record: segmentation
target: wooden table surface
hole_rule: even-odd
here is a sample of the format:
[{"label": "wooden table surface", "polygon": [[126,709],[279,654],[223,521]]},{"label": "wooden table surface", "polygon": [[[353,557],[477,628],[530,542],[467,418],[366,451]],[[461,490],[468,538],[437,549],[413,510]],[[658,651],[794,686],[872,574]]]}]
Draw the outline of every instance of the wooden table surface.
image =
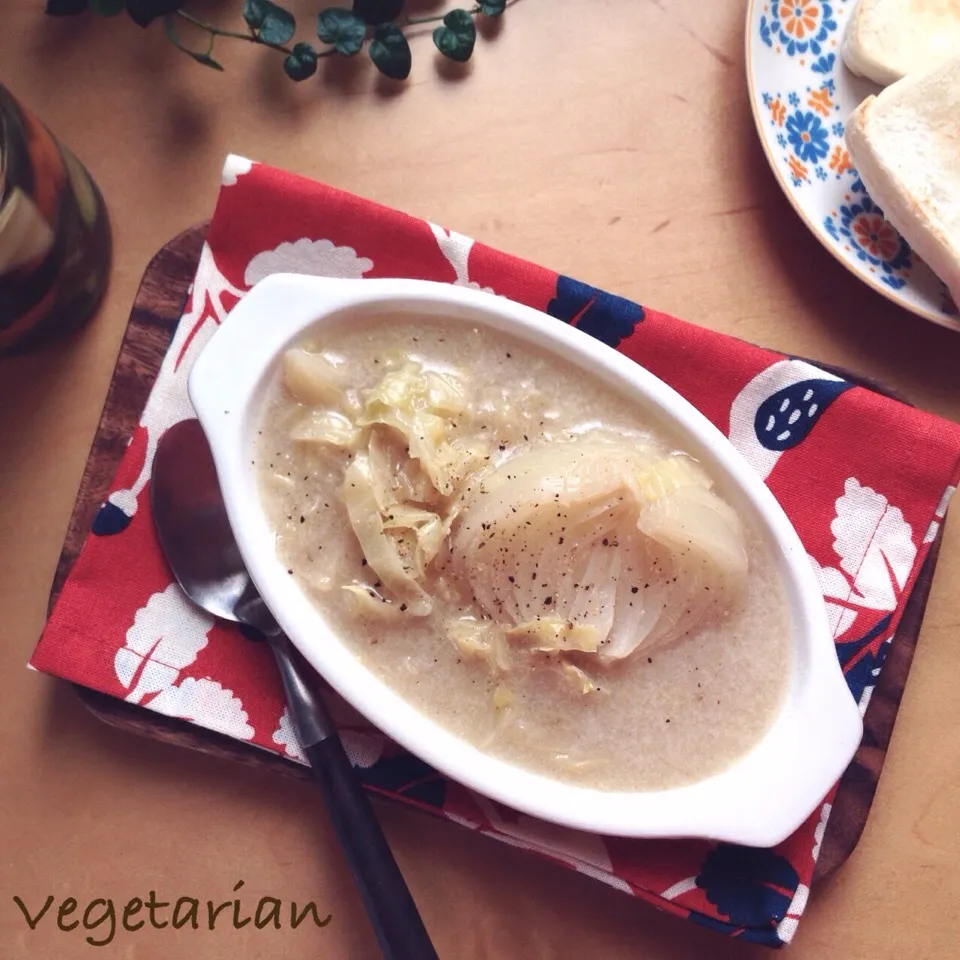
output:
[{"label": "wooden table surface", "polygon": [[[414,41],[414,71],[403,89],[385,88],[363,62],[321,65],[321,79],[294,86],[283,77],[276,56],[240,43],[217,45],[226,74],[204,70],[169,47],[158,24],[144,32],[125,19],[45,20],[41,0],[6,0],[0,20],[0,78],[83,158],[107,196],[117,253],[103,309],[83,334],[38,356],[0,363],[0,720],[0,952],[11,960],[100,956],[147,959],[373,958],[376,947],[313,788],[276,780],[113,731],[90,717],[65,685],[23,669],[41,629],[54,567],[138,279],[152,253],[174,233],[212,213],[223,155],[231,151],[273,163],[404,209],[626,296],[750,340],[857,369],[900,389],[924,408],[958,420],[960,338],[891,305],[845,272],[808,233],[779,191],[754,133],[743,74],[744,0],[521,0],[508,11],[498,35],[481,42],[466,75],[437,68],[429,36]],[[872,815],[858,850],[836,877],[815,891],[790,953],[798,960],[917,960],[960,956],[960,696],[960,594],[949,586],[960,574],[960,526],[949,523],[926,620]],[[384,825],[442,958],[753,958],[769,954],[670,918],[589,880],[424,815],[378,802]],[[36,912],[48,896],[77,899],[80,912],[95,898],[230,899],[239,879],[248,904],[263,895],[316,903],[334,918],[324,929],[119,930],[112,943],[91,953],[82,928],[63,933],[50,915],[31,932],[12,898]],[[318,4],[291,0],[306,25]],[[206,4],[227,19],[240,2]]]}]

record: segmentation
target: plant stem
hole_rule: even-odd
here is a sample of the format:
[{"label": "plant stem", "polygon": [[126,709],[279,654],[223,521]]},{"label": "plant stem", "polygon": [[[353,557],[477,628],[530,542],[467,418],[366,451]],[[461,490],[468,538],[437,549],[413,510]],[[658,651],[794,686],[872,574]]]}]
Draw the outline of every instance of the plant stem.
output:
[{"label": "plant stem", "polygon": [[[177,9],[177,15],[214,36],[221,36],[261,45],[272,48],[289,55],[293,52],[291,48],[284,45],[265,40],[255,33],[246,34],[234,31],[222,29],[210,23],[201,20],[181,9]],[[335,47],[317,53],[318,58],[330,56],[336,53]]]},{"label": "plant stem", "polygon": [[[442,21],[448,13],[442,13],[442,14],[418,17],[406,17],[403,24],[409,26],[433,22]],[[468,12],[473,15],[481,12],[481,7],[477,5]]]},{"label": "plant stem", "polygon": [[[223,70],[222,66],[214,61],[211,56],[215,39],[221,37],[238,40],[271,48],[292,57],[293,49],[283,44],[270,41],[263,38],[258,30],[248,24],[249,34],[221,28],[196,17],[181,8],[164,15],[164,28],[170,40],[176,47],[204,65]],[[184,46],[176,35],[173,18],[175,15],[207,34],[209,43],[205,54]],[[418,17],[408,17],[400,22],[400,28],[443,21],[451,11],[438,14]],[[336,46],[329,46],[327,50],[314,51],[317,58],[331,57],[338,53]],[[482,4],[474,0],[474,6],[466,12],[474,18],[483,12]],[[512,6],[518,0],[506,0],[505,7]],[[368,35],[364,40],[364,44],[369,37],[369,30]],[[312,49],[312,45],[306,45]]]},{"label": "plant stem", "polygon": [[195,17],[181,8],[176,11],[178,16],[214,36],[221,36],[264,45],[289,54],[293,51],[283,45],[277,44],[262,40],[255,35],[222,29]]}]

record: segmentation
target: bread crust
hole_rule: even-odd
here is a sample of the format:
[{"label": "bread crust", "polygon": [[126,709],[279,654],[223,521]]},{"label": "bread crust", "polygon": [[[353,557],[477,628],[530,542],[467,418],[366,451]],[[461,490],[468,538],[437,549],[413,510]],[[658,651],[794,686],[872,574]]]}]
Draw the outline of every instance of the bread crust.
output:
[{"label": "bread crust", "polygon": [[925,69],[944,60],[960,47],[960,0],[858,0],[850,16],[841,46],[841,57],[852,73],[869,79],[882,86],[890,85],[916,69]]},{"label": "bread crust", "polygon": [[[960,99],[950,98],[950,91],[960,91],[960,61],[958,57],[922,75],[912,74],[892,85],[876,96],[870,95],[856,108],[846,124],[846,140],[849,152],[867,192],[914,251],[947,286],[955,302],[960,302],[960,229],[949,221],[949,212],[939,198],[943,196],[943,183],[949,183],[956,205],[960,208],[960,176],[937,159],[955,147],[949,129],[960,126]],[[929,120],[930,98],[939,94],[947,97],[939,122]],[[904,119],[915,104],[923,104],[926,110],[916,113],[914,124],[905,128]],[[914,163],[905,168],[904,157],[908,155],[926,158],[923,165]]]}]

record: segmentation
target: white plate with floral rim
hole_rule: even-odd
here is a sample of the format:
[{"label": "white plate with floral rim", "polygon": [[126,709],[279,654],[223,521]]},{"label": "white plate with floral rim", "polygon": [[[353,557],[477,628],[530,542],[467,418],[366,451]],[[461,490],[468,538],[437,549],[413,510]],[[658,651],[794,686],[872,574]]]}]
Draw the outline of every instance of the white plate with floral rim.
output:
[{"label": "white plate with floral rim", "polygon": [[746,66],[750,102],[760,139],[771,167],[790,202],[811,231],[836,258],[878,292],[913,313],[954,330],[960,330],[960,316],[945,286],[915,254],[868,196],[845,148],[844,123],[857,105],[880,87],[851,73],[842,62],[840,49],[847,21],[858,0],[749,0],[746,30]]}]

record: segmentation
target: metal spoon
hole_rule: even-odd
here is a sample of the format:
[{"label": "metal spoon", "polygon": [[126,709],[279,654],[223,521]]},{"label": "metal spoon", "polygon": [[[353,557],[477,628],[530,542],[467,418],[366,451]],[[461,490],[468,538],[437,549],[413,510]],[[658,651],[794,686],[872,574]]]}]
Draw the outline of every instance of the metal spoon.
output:
[{"label": "metal spoon", "polygon": [[186,420],[169,429],[159,441],[153,464],[150,491],[152,514],[159,542],[175,578],[190,599],[213,616],[247,625],[267,639],[280,671],[289,709],[315,779],[325,797],[328,811],[362,897],[384,957],[390,960],[436,960],[436,953],[374,813],[368,797],[356,777],[325,706],[304,681],[290,643],[264,603],[247,572],[228,521],[212,456],[199,420]]}]

